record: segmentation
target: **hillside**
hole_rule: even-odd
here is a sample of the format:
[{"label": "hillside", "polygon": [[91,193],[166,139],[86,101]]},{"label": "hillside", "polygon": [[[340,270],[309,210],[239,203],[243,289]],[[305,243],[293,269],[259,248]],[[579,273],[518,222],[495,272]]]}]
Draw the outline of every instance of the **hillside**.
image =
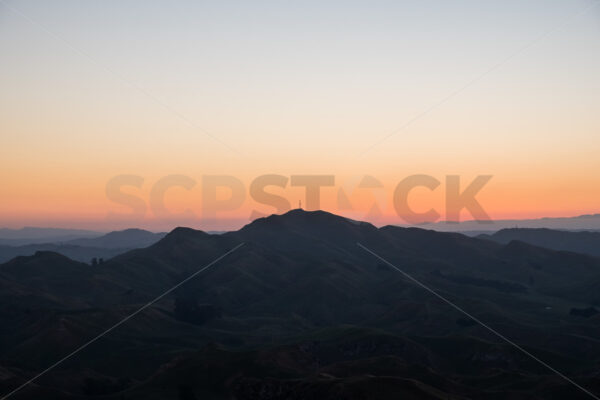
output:
[{"label": "hillside", "polygon": [[536,229],[515,228],[511,229],[503,229],[491,235],[480,235],[479,238],[486,239],[505,244],[511,241],[516,240],[542,247],[555,250],[569,251],[578,253],[589,254],[595,256],[600,257],[600,232],[592,232],[584,231],[578,232],[547,229]]},{"label": "hillside", "polygon": [[381,228],[324,212],[293,211],[260,219],[235,232],[213,235],[187,228],[177,228],[153,245],[124,253],[94,268],[51,253],[40,253],[0,265],[1,296],[12,302],[1,310],[1,367],[7,371],[0,380],[0,390],[7,391],[241,243],[245,244],[215,265],[14,396],[21,399],[55,396],[80,399],[103,393],[105,399],[304,399],[382,399],[394,397],[421,399],[517,399],[586,398],[582,392],[357,246],[359,242],[590,389],[600,390],[596,375],[600,357],[598,316],[571,316],[571,309],[585,309],[600,301],[594,291],[580,288],[600,281],[600,260],[590,256],[549,250],[514,241],[506,245],[456,234],[390,226]]},{"label": "hillside", "polygon": [[[155,243],[167,234],[163,233],[155,233],[139,229],[128,229],[121,231],[115,231],[96,237],[89,238],[81,237],[75,239],[63,240],[64,237],[55,238],[51,237],[48,239],[55,239],[55,242],[50,242],[34,243],[22,245],[0,245],[0,263],[8,261],[18,256],[29,256],[34,254],[39,251],[47,251],[59,253],[75,260],[83,262],[90,263],[93,258],[105,260],[133,249],[147,247]],[[8,243],[16,243],[14,242],[8,241]],[[14,239],[18,242],[20,239]]]}]

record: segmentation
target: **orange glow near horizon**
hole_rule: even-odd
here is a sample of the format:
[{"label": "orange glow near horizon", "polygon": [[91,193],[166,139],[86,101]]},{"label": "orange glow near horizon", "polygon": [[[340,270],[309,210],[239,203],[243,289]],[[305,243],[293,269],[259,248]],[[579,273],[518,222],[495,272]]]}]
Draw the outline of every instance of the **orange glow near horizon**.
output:
[{"label": "orange glow near horizon", "polygon": [[[244,181],[245,198],[240,206],[232,210],[217,212],[218,220],[203,218],[201,176],[191,178],[198,182],[191,190],[173,186],[166,193],[164,202],[169,215],[155,215],[150,206],[150,191],[156,180],[147,178],[141,188],[124,186],[122,191],[138,198],[146,204],[144,217],[130,218],[131,209],[126,206],[117,204],[106,197],[104,184],[85,181],[80,185],[76,184],[33,186],[11,191],[12,196],[4,196],[2,213],[0,217],[3,227],[19,228],[25,226],[39,226],[107,230],[139,227],[154,230],[170,230],[177,226],[187,226],[207,230],[226,230],[237,229],[250,221],[253,211],[265,214],[278,213],[274,207],[256,202],[247,192],[252,179]],[[570,182],[572,192],[557,190],[553,182],[539,182],[537,186],[522,182],[504,182],[495,175],[476,197],[492,220],[511,219],[532,219],[546,217],[568,217],[599,212],[594,200],[598,195],[591,190],[600,186],[592,185],[589,192],[579,190],[581,183]],[[371,222],[376,225],[399,224],[404,225],[409,224],[397,215],[392,203],[394,190],[398,182],[404,177],[399,175],[397,180],[381,181],[384,187],[378,190],[356,188],[356,179],[336,177],[336,186],[321,188],[321,209],[352,218]],[[414,212],[423,212],[433,208],[441,214],[440,221],[445,219],[445,189],[444,176],[432,176],[442,182],[434,191],[424,188],[415,188],[409,193],[409,204]],[[299,199],[306,208],[304,187],[290,187],[289,182],[286,188],[268,186],[265,191],[288,199],[291,208],[297,208]],[[339,203],[338,194],[342,188],[348,196],[352,209]],[[473,220],[467,209],[461,212],[461,221]],[[219,200],[229,198],[229,190],[219,190]],[[475,175],[466,175],[461,179],[466,186]],[[370,212],[375,203],[381,212],[374,214]],[[123,214],[116,217],[108,217],[112,213]],[[182,215],[187,210],[191,211],[193,215]]]},{"label": "orange glow near horizon", "polygon": [[[600,51],[600,26],[597,11],[582,14],[579,2],[541,2],[488,3],[463,10],[449,2],[440,2],[434,7],[418,2],[389,2],[383,7],[341,6],[335,2],[263,3],[190,2],[178,7],[165,4],[129,3],[112,7],[102,3],[50,3],[33,0],[14,5],[20,14],[0,5],[0,88],[0,227],[73,227],[106,230],[134,227],[165,231],[181,224],[207,230],[235,229],[248,222],[253,210],[271,214],[275,209],[257,203],[249,197],[250,182],[263,175],[335,175],[335,187],[322,189],[321,209],[378,224],[403,224],[392,205],[393,190],[403,178],[417,174],[430,175],[443,183],[433,192],[420,187],[411,192],[409,201],[415,212],[434,208],[445,218],[444,177],[458,174],[465,186],[478,175],[494,176],[476,198],[492,219],[524,219],[600,213]],[[202,176],[229,174],[244,183],[245,202],[211,221],[202,217]],[[146,205],[143,218],[107,218],[110,213],[130,211],[107,198],[106,183],[122,173],[143,177],[141,188],[125,188]],[[156,216],[150,205],[151,189],[160,178],[174,174],[186,175],[197,183],[192,189],[170,188],[164,202],[171,214],[190,209],[196,217]],[[382,183],[381,192],[357,190],[348,195],[352,207],[338,203],[338,189],[352,190],[352,182],[368,174]],[[289,187],[272,187],[267,190],[285,197],[293,209],[304,196],[304,189]],[[379,196],[380,214],[369,214],[375,196]],[[463,210],[463,221],[473,217]]]}]

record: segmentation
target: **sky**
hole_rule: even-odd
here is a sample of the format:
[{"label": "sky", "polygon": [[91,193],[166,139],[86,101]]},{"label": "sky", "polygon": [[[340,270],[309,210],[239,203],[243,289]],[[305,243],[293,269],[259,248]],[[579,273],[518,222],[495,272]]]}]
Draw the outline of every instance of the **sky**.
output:
[{"label": "sky", "polygon": [[[493,176],[475,197],[491,219],[567,216],[600,213],[600,3],[588,0],[472,1],[167,1],[30,1],[0,0],[0,227],[47,226],[107,230],[136,226],[161,231],[181,224],[207,230],[234,229],[255,216],[279,211],[254,199],[249,190],[259,176],[274,174],[287,178],[285,187],[270,186],[266,191],[284,197],[292,207],[305,200],[303,187],[291,187],[291,175],[333,175],[336,184],[321,189],[320,208],[378,224],[404,223],[394,206],[394,192],[398,184],[412,175],[429,175],[441,183],[434,191],[418,186],[407,196],[412,210],[419,213],[433,208],[445,219],[446,176],[458,175],[463,189],[479,175]],[[244,189],[228,204],[229,188],[218,188],[216,200],[231,206],[216,213],[206,213],[204,182],[212,176],[232,176]],[[122,175],[135,176],[137,184],[119,189],[135,199],[136,208],[107,194],[107,185]],[[163,182],[183,182],[172,175],[183,176],[189,187],[167,186],[162,207],[152,206],[152,191]],[[365,176],[378,183],[377,189],[359,187]],[[474,219],[468,209],[461,210],[460,219]],[[339,203],[342,190],[349,202]]]}]

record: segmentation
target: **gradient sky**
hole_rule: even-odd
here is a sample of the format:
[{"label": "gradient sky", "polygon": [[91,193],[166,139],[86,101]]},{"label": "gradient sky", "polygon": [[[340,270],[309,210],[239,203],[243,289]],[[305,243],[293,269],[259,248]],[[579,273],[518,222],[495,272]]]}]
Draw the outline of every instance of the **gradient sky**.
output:
[{"label": "gradient sky", "polygon": [[[202,175],[234,175],[248,186],[254,177],[264,174],[335,174],[337,187],[323,190],[322,208],[339,213],[335,197],[339,187],[367,174],[383,182],[387,206],[377,223],[401,223],[390,203],[397,182],[412,174],[428,174],[442,181],[446,175],[457,174],[467,183],[480,174],[494,175],[477,198],[493,219],[547,217],[600,212],[600,5],[590,9],[590,0],[472,1],[101,1],[4,1],[0,2],[0,180],[0,226],[19,227],[26,225],[110,229],[128,226],[132,221],[107,219],[107,213],[128,211],[107,199],[104,187],[115,175],[132,174],[145,178],[141,189],[128,189],[148,203],[151,187],[161,176],[184,174],[199,182],[191,191],[174,188],[167,193],[166,206],[175,213],[189,208],[199,215]],[[251,209],[267,213],[274,210],[247,200],[239,210],[222,214],[220,221],[160,219],[149,211],[136,225],[152,229],[170,229],[177,223],[207,229],[233,228],[248,220]],[[443,215],[443,185],[432,194],[424,189],[415,190],[409,199],[417,212],[434,206]],[[366,215],[373,201],[372,193],[351,193],[355,217]],[[272,188],[296,205],[302,191]],[[397,130],[420,114],[405,130]]]}]

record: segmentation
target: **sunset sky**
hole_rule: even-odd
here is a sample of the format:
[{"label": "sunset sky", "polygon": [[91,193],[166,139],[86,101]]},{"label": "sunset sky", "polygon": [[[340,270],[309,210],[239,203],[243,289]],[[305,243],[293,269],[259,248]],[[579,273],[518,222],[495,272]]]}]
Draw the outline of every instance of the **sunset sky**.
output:
[{"label": "sunset sky", "polygon": [[[476,1],[104,1],[100,2],[0,0],[0,160],[0,227],[47,226],[106,230],[136,226],[157,230],[183,225],[204,229],[232,229],[249,221],[252,210],[272,214],[274,208],[256,203],[247,193],[254,178],[263,175],[335,175],[335,186],[322,189],[322,208],[364,220],[377,199],[382,215],[372,219],[376,224],[403,223],[391,205],[395,185],[409,175],[427,174],[442,182],[433,193],[422,187],[411,192],[410,203],[417,212],[434,207],[444,217],[445,176],[458,174],[465,186],[480,174],[494,176],[476,197],[492,219],[567,216],[600,212],[600,3],[586,0]],[[241,206],[210,219],[202,218],[202,180],[206,175],[232,175],[242,182],[247,196]],[[147,205],[145,215],[132,218],[130,209],[107,198],[106,183],[119,174],[143,177],[141,187],[123,188]],[[159,179],[173,174],[184,175],[197,183],[189,190],[173,187],[165,195],[168,216],[152,213],[150,191]],[[288,182],[286,188],[270,187],[268,191],[286,197],[294,208],[305,193]],[[369,191],[355,187],[366,174],[381,182],[383,188]],[[337,199],[341,187],[347,192],[353,210],[342,210]]]}]

